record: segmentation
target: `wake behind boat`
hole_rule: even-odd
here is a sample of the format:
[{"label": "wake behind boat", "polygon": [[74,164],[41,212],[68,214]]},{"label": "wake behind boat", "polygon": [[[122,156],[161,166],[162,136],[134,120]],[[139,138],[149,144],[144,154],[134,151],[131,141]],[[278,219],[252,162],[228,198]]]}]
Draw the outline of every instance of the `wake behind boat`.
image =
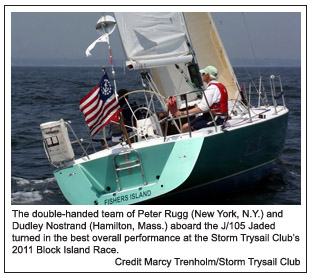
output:
[{"label": "wake behind boat", "polygon": [[[45,150],[49,160],[56,168],[54,175],[66,199],[72,204],[128,204],[143,203],[148,200],[169,197],[174,199],[183,194],[193,199],[202,195],[213,196],[221,193],[235,191],[261,178],[269,172],[282,150],[287,126],[288,110],[285,105],[283,89],[280,77],[271,75],[269,79],[270,95],[265,92],[264,79],[260,77],[257,89],[257,107],[250,104],[251,86],[248,94],[238,83],[215,26],[209,13],[115,13],[116,20],[110,16],[103,16],[97,24],[97,29],[102,31],[103,35],[88,48],[87,55],[98,42],[106,42],[110,49],[112,76],[115,84],[111,86],[106,72],[98,86],[81,103],[80,108],[84,113],[93,138],[108,123],[118,124],[121,133],[117,144],[110,145],[104,132],[103,141],[105,148],[91,154],[72,129],[69,122],[63,120],[41,124]],[[214,120],[212,126],[193,131],[182,132],[182,126],[199,115],[189,113],[202,99],[204,88],[199,70],[207,65],[213,65],[218,69],[220,82],[225,85],[229,96],[226,122],[219,126]],[[122,95],[117,103],[117,88],[109,39],[110,35],[117,25],[127,58],[126,65],[131,69],[141,71],[142,89]],[[103,89],[105,107],[100,113],[88,113],[90,100]],[[172,114],[167,102],[169,97],[175,97],[177,109],[182,110],[187,113],[178,117]],[[83,151],[82,158],[76,158],[69,135],[69,130]],[[124,108],[119,107],[123,102],[132,116],[125,122]],[[143,101],[134,107],[129,103],[130,98]],[[211,108],[203,113],[212,114]],[[97,123],[93,114],[101,121]],[[279,84],[279,94],[275,83]],[[273,100],[270,106],[268,99]],[[122,109],[121,116],[116,118]],[[276,104],[280,100],[281,105]]]}]

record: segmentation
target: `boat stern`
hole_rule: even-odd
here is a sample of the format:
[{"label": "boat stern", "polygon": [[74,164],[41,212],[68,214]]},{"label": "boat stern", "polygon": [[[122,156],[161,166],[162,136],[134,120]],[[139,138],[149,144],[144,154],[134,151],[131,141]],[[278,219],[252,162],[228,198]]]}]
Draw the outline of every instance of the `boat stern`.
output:
[{"label": "boat stern", "polygon": [[194,167],[202,147],[203,137],[169,142],[137,149],[129,149],[121,151],[104,156],[77,163],[72,166],[56,170],[54,174],[61,189],[68,202],[72,204],[89,205],[115,205],[134,204],[158,197],[172,191],[180,186],[188,177],[191,173]]}]

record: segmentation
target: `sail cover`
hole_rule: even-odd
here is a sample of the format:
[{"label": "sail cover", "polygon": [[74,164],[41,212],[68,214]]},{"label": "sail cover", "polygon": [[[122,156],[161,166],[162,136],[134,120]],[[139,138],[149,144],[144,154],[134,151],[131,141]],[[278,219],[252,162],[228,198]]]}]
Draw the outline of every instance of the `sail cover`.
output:
[{"label": "sail cover", "polygon": [[128,61],[125,63],[129,68],[140,69],[156,67],[173,64],[182,63],[187,63],[193,60],[186,42],[186,31],[183,22],[182,14],[178,13],[152,13],[114,13],[121,38]]}]

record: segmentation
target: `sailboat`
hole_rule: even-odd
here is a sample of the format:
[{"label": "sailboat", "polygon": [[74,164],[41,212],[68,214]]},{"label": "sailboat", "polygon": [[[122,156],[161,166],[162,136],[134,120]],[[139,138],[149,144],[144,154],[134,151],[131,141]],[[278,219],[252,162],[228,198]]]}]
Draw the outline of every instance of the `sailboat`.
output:
[{"label": "sailboat", "polygon": [[[138,109],[132,110],[131,124],[123,127],[124,137],[120,137],[119,143],[109,144],[104,136],[105,148],[91,153],[84,147],[68,121],[62,120],[41,124],[44,147],[49,160],[56,168],[54,175],[63,194],[69,203],[84,205],[114,205],[151,203],[155,200],[166,198],[177,199],[182,195],[193,199],[213,196],[239,190],[244,186],[256,182],[270,171],[283,148],[288,119],[288,110],[285,103],[280,76],[270,75],[270,97],[264,88],[263,78],[259,77],[259,86],[256,91],[258,104],[253,107],[247,93],[239,84],[210,13],[172,13],[114,13],[114,16],[102,16],[96,27],[101,30],[109,44],[109,36],[117,26],[126,56],[125,65],[133,71],[141,71],[142,88],[127,94],[127,98],[133,96],[142,102]],[[201,100],[204,89],[199,69],[211,64],[219,70],[218,80],[228,89],[228,120],[222,125],[214,125],[203,129],[182,133],[181,126],[197,116],[188,111]],[[176,99],[176,108],[187,111],[185,115],[177,117],[170,113],[166,100],[173,95]],[[82,157],[76,158],[72,146],[74,142],[78,143],[83,151]],[[136,118],[136,110],[144,111],[143,118]],[[278,94],[275,84],[280,83]],[[163,117],[159,116],[159,111],[164,111]]]}]

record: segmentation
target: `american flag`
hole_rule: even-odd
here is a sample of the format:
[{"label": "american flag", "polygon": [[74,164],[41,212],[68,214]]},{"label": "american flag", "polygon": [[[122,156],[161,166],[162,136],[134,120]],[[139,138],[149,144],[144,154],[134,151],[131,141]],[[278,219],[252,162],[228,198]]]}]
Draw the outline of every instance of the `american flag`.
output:
[{"label": "american flag", "polygon": [[108,78],[107,73],[105,73],[102,78],[98,85],[95,86],[80,102],[79,108],[83,113],[85,117],[85,120],[90,130],[91,137],[93,136],[101,130],[105,126],[113,120],[116,120],[118,115],[121,111],[121,109],[114,93],[114,91]]}]

